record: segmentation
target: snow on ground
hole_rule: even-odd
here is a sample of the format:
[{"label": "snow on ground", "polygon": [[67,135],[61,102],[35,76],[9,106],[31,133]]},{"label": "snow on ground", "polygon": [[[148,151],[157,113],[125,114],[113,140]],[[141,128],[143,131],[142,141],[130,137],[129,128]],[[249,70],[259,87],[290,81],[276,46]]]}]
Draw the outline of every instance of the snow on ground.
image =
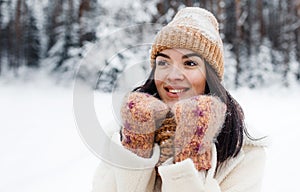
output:
[{"label": "snow on ground", "polygon": [[267,158],[263,191],[265,192],[270,191],[274,191],[278,192],[283,191],[299,191],[299,187],[297,182],[298,174],[300,170],[300,163],[299,149],[300,121],[299,117],[300,111],[300,91],[299,87],[294,87],[289,89],[275,87],[270,89],[250,91],[242,89],[234,92],[234,96],[239,100],[245,111],[248,127],[255,127],[261,134],[259,135],[268,135],[269,144],[267,150]]},{"label": "snow on ground", "polygon": [[[99,161],[82,141],[76,126],[73,113],[72,98],[72,87],[61,87],[46,83],[26,84],[22,83],[8,84],[1,82],[0,87],[0,114],[1,120],[0,133],[0,192],[64,192],[68,191],[77,192],[90,192],[93,175]],[[288,89],[273,88],[261,90],[241,89],[231,92],[244,108],[249,127],[254,127],[260,131],[260,135],[268,135],[270,142],[267,152],[267,158],[263,191],[298,191],[297,181],[300,157],[296,154],[299,150],[297,141],[300,134],[299,123],[300,101],[300,87]],[[111,103],[111,96],[106,94],[98,94],[96,104],[101,106],[98,115],[99,121],[109,119],[107,109]]]},{"label": "snow on ground", "polygon": [[67,191],[78,192],[89,191],[93,172],[99,160],[92,155],[82,142],[75,125],[73,116],[72,105],[72,90],[59,87],[44,87],[40,85],[11,85],[11,86],[0,85],[0,114],[1,118],[0,151],[1,156],[0,161],[0,191],[3,192],[60,192]]}]

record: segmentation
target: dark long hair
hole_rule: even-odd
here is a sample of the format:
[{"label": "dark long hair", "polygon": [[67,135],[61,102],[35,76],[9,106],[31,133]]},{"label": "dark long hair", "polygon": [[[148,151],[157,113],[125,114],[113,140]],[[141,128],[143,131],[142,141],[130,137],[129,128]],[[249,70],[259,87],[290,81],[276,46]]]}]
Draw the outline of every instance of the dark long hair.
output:
[{"label": "dark long hair", "polygon": [[[210,65],[206,63],[206,79],[205,94],[209,95],[213,95],[219,97],[227,106],[226,117],[222,129],[217,138],[216,146],[217,150],[217,158],[218,166],[227,159],[231,157],[235,157],[241,149],[243,142],[244,131],[248,137],[244,121],[244,114],[242,109],[238,103],[229,93],[223,86],[217,76],[214,70]],[[156,88],[154,78],[155,64],[148,78],[145,83],[141,86],[134,89],[133,91],[145,92],[154,96],[160,99]]]}]

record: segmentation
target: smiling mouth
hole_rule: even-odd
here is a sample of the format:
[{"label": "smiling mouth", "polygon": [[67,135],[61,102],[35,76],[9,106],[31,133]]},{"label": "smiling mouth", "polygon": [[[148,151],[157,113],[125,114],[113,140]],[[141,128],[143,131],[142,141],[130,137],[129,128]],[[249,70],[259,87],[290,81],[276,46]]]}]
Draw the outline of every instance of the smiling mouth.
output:
[{"label": "smiling mouth", "polygon": [[165,87],[165,90],[170,93],[175,94],[177,94],[185,92],[190,88],[171,88]]}]

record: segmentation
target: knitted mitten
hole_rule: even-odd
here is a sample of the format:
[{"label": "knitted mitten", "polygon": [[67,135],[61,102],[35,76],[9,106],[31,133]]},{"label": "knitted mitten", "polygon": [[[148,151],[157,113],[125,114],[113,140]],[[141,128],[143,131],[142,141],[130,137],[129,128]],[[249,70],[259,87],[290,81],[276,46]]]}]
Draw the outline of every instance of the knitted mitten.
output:
[{"label": "knitted mitten", "polygon": [[169,110],[168,106],[158,99],[148,94],[136,92],[133,92],[126,96],[122,105],[121,110],[121,115],[123,120],[122,139],[122,145],[129,150],[142,157],[148,158],[151,157],[154,140],[154,133],[156,129],[156,124],[160,124],[161,120],[165,118],[167,113]]},{"label": "knitted mitten", "polygon": [[217,98],[212,96],[207,96],[201,95],[197,96],[177,102],[173,107],[175,118],[177,124],[174,141],[175,153],[174,161],[179,162],[184,160],[188,158],[192,159],[197,170],[208,170],[211,166],[211,146],[218,134],[222,127],[224,121],[226,109],[226,105]]}]

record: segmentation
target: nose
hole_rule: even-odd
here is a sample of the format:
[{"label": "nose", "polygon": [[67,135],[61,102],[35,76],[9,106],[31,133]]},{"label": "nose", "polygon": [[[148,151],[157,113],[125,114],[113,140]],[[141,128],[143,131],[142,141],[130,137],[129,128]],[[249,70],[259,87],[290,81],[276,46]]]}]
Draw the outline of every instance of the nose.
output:
[{"label": "nose", "polygon": [[169,81],[173,81],[182,80],[184,79],[184,75],[182,69],[179,68],[175,66],[173,66],[169,71],[168,76],[167,74],[167,78]]}]

